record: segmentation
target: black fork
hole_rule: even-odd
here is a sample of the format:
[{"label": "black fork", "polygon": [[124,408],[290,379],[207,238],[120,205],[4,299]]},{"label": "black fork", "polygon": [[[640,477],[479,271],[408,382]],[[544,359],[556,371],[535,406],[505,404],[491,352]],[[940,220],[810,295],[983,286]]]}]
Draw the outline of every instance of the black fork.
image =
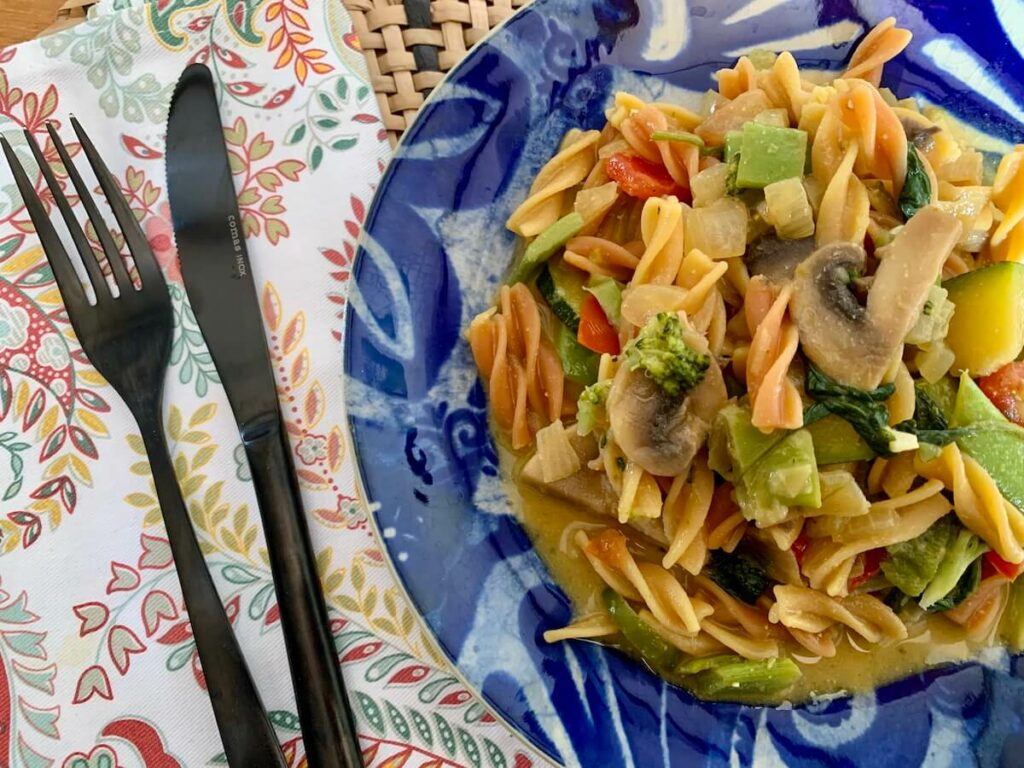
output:
[{"label": "black fork", "polygon": [[140,227],[114,179],[75,118],[71,123],[124,237],[133,260],[141,287],[136,287],[92,196],[51,123],[46,127],[95,231],[119,294],[115,297],[89,242],[31,132],[25,131],[26,138],[74,241],[93,288],[95,303],[91,305],[75,270],[27,174],[6,139],[0,136],[0,142],[53,272],[74,331],[89,360],[122,397],[138,424],[146,449],[173,556],[216,719],[229,765],[236,768],[270,767],[281,768],[287,765],[209,572],[183,502],[163,433],[162,408],[163,384],[172,342],[172,311],[166,282]]}]

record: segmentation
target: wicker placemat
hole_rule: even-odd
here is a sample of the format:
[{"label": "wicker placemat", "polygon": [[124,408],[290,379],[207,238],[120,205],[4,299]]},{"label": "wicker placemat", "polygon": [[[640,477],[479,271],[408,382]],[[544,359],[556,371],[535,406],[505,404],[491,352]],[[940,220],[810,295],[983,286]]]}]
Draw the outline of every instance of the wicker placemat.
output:
[{"label": "wicker placemat", "polygon": [[[343,0],[351,15],[365,56],[384,122],[394,142],[413,120],[428,93],[457,61],[492,28],[530,0],[434,0],[429,4],[432,26],[426,28],[410,26],[405,8],[399,0]],[[436,50],[437,70],[418,69],[413,46],[429,46]]]}]

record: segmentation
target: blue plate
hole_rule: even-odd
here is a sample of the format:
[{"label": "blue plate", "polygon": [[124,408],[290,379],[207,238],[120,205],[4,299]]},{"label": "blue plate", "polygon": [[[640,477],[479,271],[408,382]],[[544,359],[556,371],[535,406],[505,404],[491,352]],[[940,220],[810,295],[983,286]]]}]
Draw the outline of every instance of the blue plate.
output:
[{"label": "blue plate", "polygon": [[1024,671],[1020,660],[994,649],[978,663],[934,669],[863,695],[781,709],[700,702],[616,652],[587,643],[544,644],[541,632],[569,620],[571,608],[513,515],[498,475],[496,453],[487,428],[485,399],[461,331],[489,302],[513,252],[514,240],[502,225],[568,127],[600,128],[604,109],[618,88],[667,101],[712,87],[712,73],[751,48],[789,49],[804,66],[839,68],[866,30],[890,14],[915,33],[911,47],[885,70],[885,83],[902,97],[913,95],[937,104],[1003,141],[1024,141],[1024,4],[1020,1],[788,0],[536,0],[474,49],[436,90],[396,152],[366,223],[366,237],[355,271],[345,357],[349,413],[364,485],[395,567],[423,616],[461,672],[513,725],[553,758],[569,766],[809,765],[1024,765]]}]

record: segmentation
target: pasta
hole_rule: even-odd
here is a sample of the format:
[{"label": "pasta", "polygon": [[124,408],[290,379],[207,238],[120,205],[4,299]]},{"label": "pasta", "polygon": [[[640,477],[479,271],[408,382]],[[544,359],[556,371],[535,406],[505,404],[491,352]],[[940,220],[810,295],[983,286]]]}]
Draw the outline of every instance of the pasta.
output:
[{"label": "pasta", "polygon": [[802,71],[792,53],[752,52],[721,71],[700,112],[620,91],[607,108],[602,130],[570,130],[506,222],[524,246],[491,308],[473,319],[466,334],[486,393],[506,472],[519,484],[529,529],[552,555],[579,612],[567,626],[544,628],[547,642],[586,640],[610,643],[643,659],[653,671],[698,693],[765,702],[848,688],[860,680],[842,672],[871,655],[869,675],[875,682],[920,669],[930,658],[927,628],[939,623],[972,648],[1024,635],[1024,617],[1009,586],[1024,569],[1024,489],[1006,456],[1024,441],[1024,334],[1006,331],[1024,324],[1024,144],[1003,157],[989,185],[982,153],[950,117],[881,88],[884,68],[911,40],[891,17],[869,32],[836,77]]}]

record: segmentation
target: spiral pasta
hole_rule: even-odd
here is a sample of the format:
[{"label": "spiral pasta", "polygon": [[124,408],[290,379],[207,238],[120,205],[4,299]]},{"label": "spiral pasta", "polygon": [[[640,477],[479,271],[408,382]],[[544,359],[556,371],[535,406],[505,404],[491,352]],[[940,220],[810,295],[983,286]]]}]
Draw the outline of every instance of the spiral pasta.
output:
[{"label": "spiral pasta", "polygon": [[506,224],[509,229],[524,237],[536,236],[559,218],[566,204],[564,198],[566,191],[583,181],[591,171],[596,162],[596,145],[601,133],[597,131],[581,132],[578,137],[544,165],[531,186],[529,195],[510,216]]},{"label": "spiral pasta", "polygon": [[832,596],[847,595],[850,574],[857,556],[871,550],[909,540],[921,534],[952,508],[949,502],[937,493],[938,489],[931,489],[931,494],[922,499],[918,496],[884,502],[874,506],[869,514],[887,523],[890,519],[886,512],[897,508],[899,512],[890,525],[863,526],[869,532],[846,541],[836,541],[828,538],[812,540],[808,546],[804,555],[802,570],[812,588],[823,591]]},{"label": "spiral pasta", "polygon": [[1024,145],[1017,145],[1014,151],[1003,158],[998,167],[992,190],[992,199],[1004,216],[992,235],[990,244],[1001,259],[1011,261],[1024,261]]},{"label": "spiral pasta", "polygon": [[855,49],[844,75],[847,78],[862,78],[877,88],[879,86],[884,65],[902,52],[911,41],[912,34],[907,30],[896,27],[896,18],[888,17],[875,26]]},{"label": "spiral pasta", "polygon": [[854,595],[843,598],[829,597],[816,590],[793,585],[777,585],[774,589],[776,601],[769,613],[770,620],[792,629],[810,633],[820,633],[837,624],[843,625],[869,643],[877,643],[885,639],[904,639],[907,635],[906,626],[884,603],[869,595]]},{"label": "spiral pasta", "polygon": [[[795,384],[788,377],[789,367],[796,353],[799,340],[796,326],[785,316],[792,290],[788,285],[780,293],[760,319],[753,315],[760,312],[752,308],[764,302],[751,296],[747,317],[752,339],[746,365],[746,380],[752,407],[752,424],[763,432],[769,432],[775,429],[797,429],[803,424],[803,402]],[[771,286],[764,277],[751,279],[749,291],[771,291]]]},{"label": "spiral pasta", "polygon": [[815,232],[816,241],[819,246],[842,241],[858,243],[863,241],[868,225],[870,204],[866,189],[858,177],[853,174],[853,166],[858,153],[858,145],[854,142],[847,150],[826,188],[821,200]]},{"label": "spiral pasta", "polygon": [[953,492],[956,513],[963,525],[976,534],[1006,561],[1013,563],[1024,563],[1024,514],[1004,498],[989,473],[973,458],[962,453],[957,444],[950,444],[943,449],[939,457],[929,462],[917,461],[914,467],[922,476],[941,481],[945,487]]},{"label": "spiral pasta", "polygon": [[542,332],[540,314],[536,300],[525,285],[520,283],[512,287],[503,286],[499,300],[500,312],[488,312],[474,320],[469,329],[468,335],[474,358],[482,378],[486,381],[492,412],[498,424],[511,433],[513,447],[522,448],[531,442],[537,429],[560,418],[564,388],[564,376],[557,353]]},{"label": "spiral pasta", "polygon": [[645,248],[632,277],[632,284],[638,285],[643,283],[670,284],[675,281],[683,256],[684,231],[683,226],[683,205],[675,197],[659,198],[651,197],[644,206],[640,224],[642,237]]},{"label": "spiral pasta", "polygon": [[607,529],[592,539],[588,539],[585,532],[581,531],[577,533],[577,542],[597,572],[608,585],[626,599],[643,603],[661,624],[673,631],[683,634],[696,634],[700,629],[700,622],[690,597],[676,578],[666,568],[650,563],[638,563],[629,552],[625,536],[612,529]]}]

